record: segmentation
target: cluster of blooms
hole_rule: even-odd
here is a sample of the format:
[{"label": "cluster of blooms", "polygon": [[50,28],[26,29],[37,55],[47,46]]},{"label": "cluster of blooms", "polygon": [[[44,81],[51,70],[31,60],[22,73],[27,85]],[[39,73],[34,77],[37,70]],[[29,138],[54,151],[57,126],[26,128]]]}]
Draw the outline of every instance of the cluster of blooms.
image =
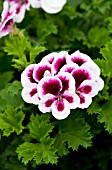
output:
[{"label": "cluster of blooms", "polygon": [[3,11],[1,15],[2,19],[1,18],[0,29],[0,38],[8,34],[13,31],[13,26],[15,22],[19,23],[24,19],[26,10],[29,10],[30,8],[30,6],[34,8],[41,8],[48,13],[50,13],[52,14],[60,12],[65,4],[66,4],[67,0],[5,0],[3,6]]},{"label": "cluster of blooms", "polygon": [[91,58],[85,54],[84,54],[79,51],[77,51],[70,55],[65,51],[63,51],[58,53],[56,52],[51,53],[43,58],[40,63],[36,64],[32,64],[28,66],[27,67],[23,72],[21,76],[21,81],[23,88],[22,93],[22,97],[25,102],[30,103],[37,105],[38,105],[39,110],[44,113],[48,112],[52,112],[52,114],[56,119],[60,120],[66,118],[70,113],[70,109],[74,109],[79,108],[83,109],[88,107],[91,103],[92,101],[92,97],[93,97],[98,94],[99,91],[103,89],[104,85],[103,81],[100,77],[100,71],[99,67],[95,64]]}]

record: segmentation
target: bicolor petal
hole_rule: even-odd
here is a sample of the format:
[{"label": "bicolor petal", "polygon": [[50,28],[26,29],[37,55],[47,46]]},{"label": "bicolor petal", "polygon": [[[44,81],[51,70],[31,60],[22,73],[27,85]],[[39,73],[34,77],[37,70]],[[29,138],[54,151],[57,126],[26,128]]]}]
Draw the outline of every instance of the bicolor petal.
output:
[{"label": "bicolor petal", "polygon": [[64,72],[61,73],[56,76],[61,80],[62,85],[62,89],[60,93],[65,93],[63,92],[68,91],[75,92],[75,80],[70,73]]},{"label": "bicolor petal", "polygon": [[46,63],[42,64],[44,63],[40,63],[36,65],[33,71],[33,79],[37,82],[38,82],[44,77],[48,76],[52,76],[54,74],[53,71],[52,65],[48,64],[50,63],[44,64]]},{"label": "bicolor petal", "polygon": [[80,103],[78,107],[78,108],[85,109],[83,108],[88,108],[89,106],[92,102],[92,98],[89,96],[82,93],[80,94],[79,95],[80,99]]},{"label": "bicolor petal", "polygon": [[70,106],[67,100],[64,99],[60,101],[55,100],[57,101],[54,101],[51,107],[52,107],[52,114],[56,119],[61,120],[67,118],[70,113]]},{"label": "bicolor petal", "polygon": [[57,52],[53,52],[49,54],[44,57],[43,58],[41,61],[44,65],[47,61],[49,64],[52,64],[55,58],[58,58],[58,53]]},{"label": "bicolor petal", "polygon": [[2,19],[0,25],[0,38],[7,35],[11,32],[13,32],[14,19],[13,19],[15,15],[15,11],[12,11],[11,13],[8,2],[6,1],[4,1],[3,11],[1,15],[2,17]]},{"label": "bicolor petal", "polygon": [[79,97],[75,92],[73,93],[71,93],[67,91],[68,92],[66,92],[63,94],[63,98],[67,100],[70,106],[70,109],[75,109],[79,106],[80,102],[80,98]]},{"label": "bicolor petal", "polygon": [[43,97],[47,94],[51,94],[57,96],[58,96],[58,95],[62,89],[62,84],[59,78],[58,78],[54,76],[48,76],[50,77],[45,77],[42,79],[40,81],[38,85],[38,92],[41,99]]},{"label": "bicolor petal", "polygon": [[32,64],[28,66],[27,66],[25,70],[22,72],[21,77],[21,82],[23,87],[29,87],[32,85],[30,84],[34,84],[38,83],[34,80],[33,75],[34,68],[35,68],[37,64]]},{"label": "bicolor petal", "polygon": [[52,111],[51,107],[53,103],[55,100],[55,96],[51,94],[47,94],[44,96],[45,97],[41,99],[39,103],[39,107],[38,105],[40,111],[43,113],[50,112]]},{"label": "bicolor petal", "polygon": [[[28,103],[38,104],[39,102],[39,98],[37,92],[38,94],[37,87],[36,85],[33,85],[31,86],[28,88],[29,87],[24,87],[22,91],[22,97],[25,102]],[[33,100],[34,96],[36,99],[36,100],[34,103]]]},{"label": "bicolor petal", "polygon": [[58,73],[62,67],[66,64],[67,64],[69,56],[67,52],[63,51],[59,53],[58,54],[58,58],[55,58],[52,64],[54,68],[55,72],[55,74],[59,74]]},{"label": "bicolor petal", "polygon": [[72,71],[76,69],[80,67],[78,65],[74,63],[75,64],[70,63],[72,64],[67,64],[62,67],[59,72],[59,73],[64,72],[68,72],[69,73],[74,72]]}]

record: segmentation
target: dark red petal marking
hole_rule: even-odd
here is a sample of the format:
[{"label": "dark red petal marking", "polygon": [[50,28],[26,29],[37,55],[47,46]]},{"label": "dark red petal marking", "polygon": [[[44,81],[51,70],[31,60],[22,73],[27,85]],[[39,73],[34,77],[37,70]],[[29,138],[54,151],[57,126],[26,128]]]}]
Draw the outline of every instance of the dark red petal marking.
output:
[{"label": "dark red petal marking", "polygon": [[60,76],[59,77],[60,81],[61,79],[62,84],[62,88],[61,93],[65,92],[64,91],[69,89],[69,81],[66,77]]},{"label": "dark red petal marking", "polygon": [[49,66],[45,65],[46,66],[39,66],[35,72],[35,79],[39,81],[43,78],[45,71],[47,71],[47,70],[51,72],[51,68]]},{"label": "dark red petal marking", "polygon": [[86,85],[77,89],[78,90],[81,92],[86,93],[84,94],[88,94],[92,91],[92,87],[88,85]]},{"label": "dark red petal marking", "polygon": [[75,57],[71,59],[72,61],[80,66],[86,62],[87,61],[83,59],[78,57]]},{"label": "dark red petal marking", "polygon": [[79,94],[80,100],[80,104],[86,103],[85,102],[85,97],[83,95]]},{"label": "dark red petal marking", "polygon": [[86,80],[90,80],[91,78],[89,73],[87,73],[89,72],[84,69],[77,69],[79,70],[74,70],[72,74],[72,75],[74,78],[76,82],[76,88],[78,88],[83,81]]},{"label": "dark red petal marking", "polygon": [[58,80],[54,79],[50,79],[50,80],[46,82],[42,85],[43,93],[44,95],[49,93],[54,95],[58,95],[60,91],[61,87],[60,82]]},{"label": "dark red petal marking", "polygon": [[33,72],[34,68],[32,68],[28,70],[27,76],[31,83],[36,83],[34,79],[33,78]]},{"label": "dark red petal marking", "polygon": [[35,94],[37,93],[37,88],[35,88],[31,90],[30,95],[31,97]]},{"label": "dark red petal marking", "polygon": [[54,67],[56,70],[57,73],[66,63],[66,58],[65,57],[61,58],[57,59],[58,60],[54,63]]},{"label": "dark red petal marking", "polygon": [[73,103],[73,97],[69,96],[65,95],[67,96],[63,96],[69,103]]},{"label": "dark red petal marking", "polygon": [[54,101],[53,99],[48,99],[45,103],[45,105],[46,107],[50,107]]},{"label": "dark red petal marking", "polygon": [[58,103],[57,101],[57,110],[59,111],[63,111],[64,109],[64,103],[59,101]]}]

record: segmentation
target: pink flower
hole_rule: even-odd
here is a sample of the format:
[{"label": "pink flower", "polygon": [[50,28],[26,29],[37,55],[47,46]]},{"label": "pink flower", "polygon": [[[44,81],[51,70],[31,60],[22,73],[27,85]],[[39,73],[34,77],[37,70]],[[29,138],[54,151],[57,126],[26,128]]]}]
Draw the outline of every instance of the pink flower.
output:
[{"label": "pink flower", "polygon": [[53,14],[60,12],[65,4],[66,4],[67,0],[29,0],[32,7],[35,8],[40,8],[41,7],[44,11],[48,13]]},{"label": "pink flower", "polygon": [[28,0],[7,0],[9,4],[10,8],[11,11],[15,10],[16,12],[16,13],[14,17],[14,21],[18,23],[19,23],[24,19],[26,10],[30,10],[29,9],[30,4]]},{"label": "pink flower", "polygon": [[66,118],[70,113],[70,109],[74,109],[78,107],[79,103],[79,98],[77,94],[75,94],[75,82],[71,74],[67,73],[63,73],[56,76],[52,76],[46,77],[40,80],[39,84],[38,85],[38,92],[40,99],[39,107],[40,111],[44,113],[53,111],[52,112],[52,114],[56,119],[60,120]]},{"label": "pink flower", "polygon": [[4,2],[3,11],[1,15],[2,19],[0,25],[0,38],[7,35],[11,32],[13,32],[14,19],[13,19],[15,15],[15,11],[13,11],[11,12],[9,8],[9,5],[7,1]]}]

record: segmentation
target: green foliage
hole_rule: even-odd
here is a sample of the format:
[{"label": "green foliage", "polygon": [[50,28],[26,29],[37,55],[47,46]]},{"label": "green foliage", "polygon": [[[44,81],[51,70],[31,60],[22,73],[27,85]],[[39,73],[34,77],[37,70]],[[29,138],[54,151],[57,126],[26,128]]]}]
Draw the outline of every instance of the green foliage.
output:
[{"label": "green foliage", "polygon": [[17,135],[21,133],[24,127],[22,125],[22,121],[24,120],[24,116],[25,117],[23,112],[21,111],[16,111],[14,107],[9,105],[8,107],[7,105],[7,107],[3,113],[0,113],[0,128],[3,132],[4,137],[5,136],[9,136],[11,133],[16,132],[17,134]]},{"label": "green foliage", "polygon": [[6,86],[6,88],[2,89],[0,92],[0,103],[1,103],[0,107],[0,111],[4,110],[7,106],[7,105],[11,105],[15,107],[16,108],[22,108],[23,104],[23,101],[21,97],[21,90],[22,86],[21,88],[21,83],[17,81],[14,81],[13,83]]},{"label": "green foliage", "polygon": [[33,115],[31,115],[31,121],[29,125],[30,134],[32,138],[36,139],[39,142],[35,144],[30,142],[25,142],[18,147],[16,151],[18,154],[18,158],[21,159],[22,157],[22,161],[25,165],[26,164],[33,159],[35,160],[37,164],[40,164],[43,160],[47,165],[48,163],[52,163],[53,164],[57,162],[57,158],[58,158],[56,154],[56,150],[53,145],[54,143],[54,139],[48,136],[51,131],[52,133],[53,125],[50,124],[52,123],[49,123],[50,116],[48,115],[36,115],[36,117]]},{"label": "green foliage", "polygon": [[[111,117],[112,89],[112,43],[111,39],[112,27],[112,1],[108,0],[68,0],[62,11],[56,14],[47,14],[44,10],[31,8],[26,14],[23,22],[17,24],[18,29],[14,25],[14,33],[9,34],[11,35],[0,39],[0,118],[0,170],[29,170],[44,169],[79,170],[85,170],[96,169],[109,170],[111,169],[112,147],[112,121]],[[93,101],[89,108],[81,110],[82,109],[76,109],[72,111],[68,118],[58,122],[52,115],[40,113],[37,106],[32,104],[28,104],[23,101],[21,97],[21,93],[22,87],[20,82],[21,72],[25,69],[27,65],[34,63],[38,63],[43,57],[51,52],[64,51],[62,50],[69,51],[70,54],[77,50],[79,50],[92,58],[101,69],[101,77],[104,79],[105,85],[102,91],[97,96],[92,99]],[[0,14],[2,11],[3,0],[0,0]],[[24,164],[21,164],[20,158],[21,159]]]},{"label": "green foliage", "polygon": [[104,126],[106,130],[110,133],[112,133],[112,109],[111,111],[112,103],[112,96],[110,96],[109,100],[102,106],[102,110],[98,117],[98,121],[101,123],[102,123],[106,124]]},{"label": "green foliage", "polygon": [[85,122],[83,118],[79,118],[77,117],[77,113],[73,112],[68,119],[67,119],[63,121],[62,120],[60,124],[59,122],[59,131],[55,138],[56,138],[55,144],[58,149],[59,156],[60,155],[67,154],[67,151],[65,147],[65,142],[67,142],[68,146],[68,148],[72,148],[74,150],[78,150],[79,145],[80,145],[86,148],[90,146],[91,146],[91,139],[92,137],[89,131],[90,130],[90,126]]},{"label": "green foliage", "polygon": [[4,88],[7,84],[8,83],[12,80],[13,76],[13,72],[12,71],[8,71],[6,72],[5,72],[1,74],[0,75],[0,81],[3,83],[0,83],[0,90]]},{"label": "green foliage", "polygon": [[98,59],[94,61],[98,64],[102,71],[102,74],[105,76],[111,77],[112,75],[112,59],[111,55],[112,51],[112,41],[109,42],[105,45],[106,46],[100,49],[100,53],[102,54],[103,58],[104,59]]}]

